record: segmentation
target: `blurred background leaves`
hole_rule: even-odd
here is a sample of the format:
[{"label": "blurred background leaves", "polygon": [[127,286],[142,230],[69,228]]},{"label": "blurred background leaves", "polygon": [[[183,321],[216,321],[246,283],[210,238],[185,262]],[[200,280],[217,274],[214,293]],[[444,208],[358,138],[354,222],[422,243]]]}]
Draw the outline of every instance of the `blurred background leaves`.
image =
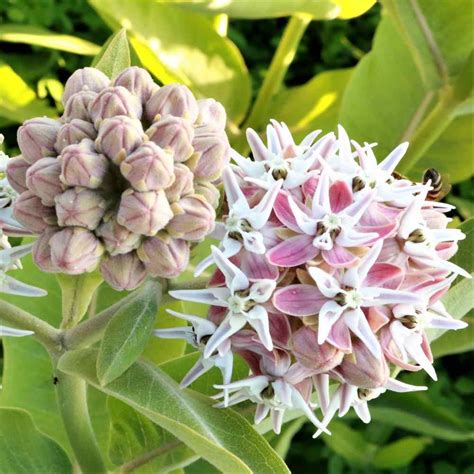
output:
[{"label": "blurred background leaves", "polygon": [[[226,106],[229,117],[228,131],[233,145],[244,151],[243,131],[250,124],[263,133],[265,122],[272,117],[286,122],[299,139],[313,129],[333,130],[340,121],[355,139],[378,143],[377,154],[380,159],[401,140],[412,142],[403,169],[411,177],[419,180],[421,172],[430,165],[436,167],[455,184],[447,201],[459,207],[450,217],[469,234],[473,231],[473,192],[472,0],[384,0],[377,4],[372,0],[233,0],[224,3],[207,0],[5,0],[0,3],[0,129],[6,138],[6,151],[15,155],[16,127],[25,119],[40,115],[57,116],[61,111],[62,84],[75,69],[89,65],[114,32],[125,27],[131,47],[131,63],[146,67],[160,83],[183,82],[197,95],[215,97]],[[322,471],[330,474],[380,472],[399,474],[466,474],[474,471],[474,454],[471,447],[474,436],[474,335],[471,324],[468,329],[444,335],[433,343],[439,381],[434,385],[421,373],[404,375],[405,382],[429,385],[429,392],[403,395],[387,394],[371,403],[373,422],[367,427],[353,417],[331,423],[332,437],[323,436],[321,441],[311,440],[312,430],[298,418],[286,424],[282,436],[265,435],[293,472]],[[32,340],[4,340],[3,379],[0,406],[17,408],[1,411],[2,425],[25,427],[54,462],[68,470],[64,452],[71,452],[54,401],[51,366],[46,352]],[[109,453],[110,468],[123,464],[163,443],[172,444],[176,439],[127,406],[91,388],[88,399],[102,451]],[[174,341],[158,344],[153,338],[143,354],[177,380],[196,359],[185,351],[184,344]],[[53,322],[60,316],[49,308],[59,306],[59,290],[53,277],[42,275],[27,260],[20,278],[33,283],[40,279],[51,295],[42,301],[11,300]],[[182,467],[197,458],[191,450],[178,446],[135,472],[183,472]],[[458,263],[472,271],[473,251],[471,239],[457,254]],[[121,296],[102,286],[96,300],[97,311]],[[213,473],[216,469],[201,460],[185,468],[188,473]],[[458,301],[471,308],[472,284],[458,287]],[[214,380],[211,373],[192,387],[198,391],[209,394]],[[282,38],[295,43],[291,55],[275,55]],[[120,51],[126,38],[121,32],[111,40]],[[158,323],[163,327],[177,323],[161,314]],[[473,310],[464,319],[473,322]],[[108,64],[112,76],[117,65]],[[193,313],[196,308],[180,308]]]}]

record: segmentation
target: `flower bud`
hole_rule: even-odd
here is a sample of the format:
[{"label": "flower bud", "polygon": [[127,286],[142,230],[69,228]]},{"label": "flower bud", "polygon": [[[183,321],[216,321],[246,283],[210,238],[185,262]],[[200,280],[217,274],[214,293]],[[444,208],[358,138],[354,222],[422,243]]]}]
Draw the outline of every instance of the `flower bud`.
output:
[{"label": "flower bud", "polygon": [[70,76],[65,85],[62,102],[65,106],[71,96],[76,93],[84,90],[98,93],[109,85],[109,78],[99,70],[91,67],[86,67],[75,71],[71,76]]},{"label": "flower bud", "polygon": [[93,142],[85,138],[81,143],[67,146],[62,152],[60,157],[61,169],[60,181],[69,186],[83,186],[91,189],[95,189],[100,187],[108,171],[109,163],[106,157],[98,154],[94,151]]},{"label": "flower bud", "polygon": [[140,119],[142,114],[142,107],[137,97],[131,94],[128,90],[120,86],[115,87],[109,87],[101,91],[90,105],[89,111],[92,120],[97,129],[103,119],[120,115],[124,115],[133,118]]},{"label": "flower bud", "polygon": [[18,156],[10,158],[7,163],[6,172],[7,178],[9,183],[13,188],[13,189],[19,193],[21,193],[27,190],[26,179],[26,173],[29,166],[30,166],[28,162],[23,159],[22,155],[18,155]]},{"label": "flower bud", "polygon": [[182,164],[178,163],[174,167],[174,173],[175,179],[172,185],[165,189],[165,193],[168,201],[170,202],[174,202],[178,201],[181,197],[194,193],[193,182],[194,176],[188,167]]},{"label": "flower bud", "polygon": [[118,223],[114,217],[102,223],[97,229],[96,233],[102,240],[106,249],[110,255],[116,255],[128,253],[139,247],[141,236],[134,233]]},{"label": "flower bud", "polygon": [[56,220],[55,212],[53,207],[47,207],[42,204],[40,198],[30,191],[25,191],[19,196],[14,205],[14,216],[17,221],[31,231],[38,234],[42,232],[50,225],[54,225]]},{"label": "flower bud", "polygon": [[292,337],[293,343],[293,353],[298,362],[307,368],[315,371],[315,374],[326,372],[335,368],[342,362],[344,353],[328,343],[318,344],[316,331],[307,326],[303,326],[294,333]]},{"label": "flower bud", "polygon": [[51,259],[53,264],[62,272],[73,275],[93,271],[97,266],[103,253],[103,248],[100,242],[91,231],[81,227],[67,227],[53,235],[49,241],[51,248]]},{"label": "flower bud", "polygon": [[172,153],[161,148],[153,142],[149,142],[142,145],[126,158],[122,163],[120,167],[121,173],[130,183],[135,190],[140,191],[157,191],[166,188],[172,184],[174,180],[174,165]]},{"label": "flower bud", "polygon": [[63,227],[68,226],[77,226],[86,228],[90,230],[96,229],[101,220],[104,215],[106,208],[106,203],[104,198],[95,191],[85,188],[78,187],[66,190],[64,193],[58,195],[55,200],[56,204],[56,212],[59,226]]},{"label": "flower bud", "polygon": [[159,85],[155,84],[150,74],[143,68],[133,66],[125,69],[118,75],[114,82],[114,86],[120,86],[124,87],[136,96],[137,96],[143,105],[147,102],[155,91],[159,89]]},{"label": "flower bud", "polygon": [[163,191],[138,192],[130,189],[122,194],[120,205],[117,217],[118,223],[135,233],[148,236],[153,236],[160,230],[166,226],[173,216],[173,214]]},{"label": "flower bud", "polygon": [[60,270],[53,263],[51,257],[51,247],[49,242],[51,238],[58,230],[57,228],[51,228],[45,230],[37,239],[33,246],[32,253],[33,259],[36,265],[42,270],[46,272],[56,272]]},{"label": "flower bud", "polygon": [[30,119],[26,121],[19,128],[17,134],[17,140],[24,160],[31,164],[44,157],[56,155],[54,146],[59,129],[61,125],[58,121],[44,117]]},{"label": "flower bud", "polygon": [[197,241],[202,239],[213,230],[215,221],[215,212],[213,208],[202,196],[196,195],[192,195],[183,198],[177,203],[173,204],[172,209],[174,213],[174,217],[168,224],[166,229],[172,237],[181,238],[185,240]]},{"label": "flower bud", "polygon": [[64,114],[63,116],[66,121],[69,121],[74,119],[78,119],[90,122],[91,118],[89,109],[92,103],[96,98],[98,94],[94,92],[85,90],[86,91],[81,91],[74,94],[69,98],[66,104]]},{"label": "flower bud", "polygon": [[26,180],[29,190],[39,197],[45,206],[54,206],[55,201],[54,200],[55,196],[63,191],[63,187],[59,177],[61,170],[61,164],[57,158],[46,157],[39,160],[32,165],[28,170],[26,176]]},{"label": "flower bud", "polygon": [[207,202],[215,209],[218,207],[220,200],[220,192],[218,188],[212,184],[208,182],[204,182],[195,184],[195,193],[200,195],[204,197]]},{"label": "flower bud", "polygon": [[337,370],[346,382],[355,386],[368,389],[381,387],[385,385],[389,376],[389,369],[383,354],[379,357],[374,357],[366,345],[359,340],[352,341],[352,354],[346,355]]},{"label": "flower bud", "polygon": [[99,130],[98,136],[95,142],[96,148],[116,164],[120,164],[128,154],[132,152],[143,143],[144,133],[140,120],[124,116],[116,116],[102,121]]},{"label": "flower bud", "polygon": [[144,241],[137,252],[140,260],[144,263],[147,270],[152,276],[166,278],[175,278],[184,271],[188,264],[190,251],[189,245],[186,241],[179,239],[170,239],[164,240],[159,237],[153,237]]},{"label": "flower bud", "polygon": [[162,87],[154,93],[145,105],[145,111],[146,117],[149,121],[154,122],[165,116],[170,115],[178,117],[182,117],[192,123],[196,121],[199,112],[197,102],[189,88],[180,84],[171,84]]},{"label": "flower bud", "polygon": [[226,119],[227,119],[225,110],[222,104],[213,99],[209,98],[210,99],[204,99],[198,100],[198,104],[199,114],[195,125],[204,125],[212,129],[219,130],[224,130],[226,125]]},{"label": "flower bud", "polygon": [[218,132],[211,130],[206,127],[198,127],[195,131],[195,136],[193,141],[194,153],[192,160],[193,164],[191,168],[197,180],[208,181],[213,181],[219,178],[225,165],[230,161],[230,147],[226,135],[222,132]]},{"label": "flower bud", "polygon": [[126,290],[130,291],[138,287],[145,280],[147,273],[144,265],[134,251],[130,253],[108,257],[103,260],[100,265],[100,271],[106,282],[115,289],[119,291]]},{"label": "flower bud", "polygon": [[169,148],[173,150],[173,157],[175,162],[183,162],[189,159],[193,152],[192,142],[194,135],[194,129],[190,122],[178,117],[168,116],[159,121],[154,123],[146,132],[151,141],[163,148]]},{"label": "flower bud", "polygon": [[55,144],[55,148],[58,153],[62,152],[66,146],[73,144],[79,144],[84,139],[88,139],[95,140],[97,133],[93,125],[86,121],[79,119],[74,119],[69,122],[64,124],[59,130]]}]

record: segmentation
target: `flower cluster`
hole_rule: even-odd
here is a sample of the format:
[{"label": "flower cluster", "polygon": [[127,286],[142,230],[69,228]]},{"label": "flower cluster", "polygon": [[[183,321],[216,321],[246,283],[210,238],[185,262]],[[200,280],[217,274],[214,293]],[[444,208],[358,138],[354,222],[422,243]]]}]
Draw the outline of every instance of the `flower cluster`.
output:
[{"label": "flower cluster", "polygon": [[[449,205],[427,199],[430,183],[413,183],[394,172],[409,144],[401,144],[378,164],[373,151],[375,144],[351,142],[343,128],[320,138],[315,131],[297,145],[284,124],[273,121],[267,128],[267,145],[250,129],[247,133],[253,159],[233,153],[234,164],[224,171],[223,178],[228,209],[212,235],[221,242],[195,270],[198,275],[213,263],[218,266],[206,288],[170,292],[174,298],[211,305],[207,319],[174,312],[175,316],[190,322],[191,326],[156,331],[159,337],[183,338],[202,352],[200,358],[182,382],[185,387],[212,367],[218,367],[223,375],[223,384],[217,386],[223,399],[218,406],[230,406],[249,399],[257,404],[255,423],[261,422],[270,412],[274,430],[279,433],[285,409],[302,409],[319,433],[324,431],[337,411],[341,417],[352,407],[364,422],[371,420],[367,402],[387,390],[402,392],[427,389],[405,384],[390,376],[391,369],[424,370],[436,380],[426,329],[460,329],[466,325],[448,315],[440,300],[458,274],[469,277],[465,271],[447,260],[457,251],[457,242],[465,237],[459,230],[447,228]],[[241,356],[249,365],[250,377],[231,382],[234,354]],[[316,396],[324,417],[321,421],[314,413]],[[331,395],[330,382],[336,385]]]},{"label": "flower cluster", "polygon": [[225,131],[226,115],[222,105],[211,99],[196,100],[188,87],[176,84],[159,87],[145,70],[137,67],[124,69],[113,81],[97,69],[86,68],[76,71],[67,81],[63,95],[64,113],[58,121],[43,117],[27,120],[18,130],[18,139],[21,155],[10,159],[6,171],[10,185],[18,193],[13,208],[2,213],[3,227],[9,226],[10,233],[30,233],[39,236],[33,248],[34,261],[43,271],[76,274],[93,271],[99,266],[104,278],[113,288],[130,290],[137,287],[148,275],[167,278],[175,277],[187,267],[191,244],[202,239],[214,228],[215,210],[219,201],[219,192],[215,185],[229,159],[229,146]]}]

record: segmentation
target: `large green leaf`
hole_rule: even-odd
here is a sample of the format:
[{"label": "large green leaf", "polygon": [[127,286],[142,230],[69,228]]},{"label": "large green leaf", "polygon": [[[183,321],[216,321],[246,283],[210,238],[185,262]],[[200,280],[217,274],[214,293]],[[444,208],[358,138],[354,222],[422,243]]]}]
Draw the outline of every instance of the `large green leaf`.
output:
[{"label": "large green leaf", "polygon": [[125,465],[129,467],[134,466],[134,472],[143,474],[147,473],[152,474],[158,472],[163,473],[191,463],[197,458],[194,452],[164,430],[126,404],[109,396],[107,404],[110,420],[109,445],[108,455],[115,466]]},{"label": "large green leaf", "polygon": [[474,315],[472,316],[464,317],[464,321],[470,325],[466,328],[461,330],[447,332],[437,339],[431,344],[431,348],[433,355],[435,358],[447,355],[457,354],[474,350]]},{"label": "large green leaf", "polygon": [[212,407],[212,401],[208,398],[188,390],[184,390],[160,369],[143,362],[136,362],[120,377],[105,386],[100,386],[96,373],[97,350],[92,349],[67,353],[58,361],[61,370],[81,376],[94,386],[106,393],[126,403],[181,440],[198,454],[224,472],[231,473],[276,473],[289,472],[284,463],[261,436],[256,433],[248,422],[232,410],[218,410]]},{"label": "large green leaf", "polygon": [[375,2],[375,0],[268,0],[253,1],[255,0],[230,0],[223,2],[217,2],[213,0],[169,0],[177,5],[212,14],[225,13],[231,17],[252,19],[278,17],[287,16],[295,14],[307,14],[318,20],[340,18],[346,19],[358,16],[366,12]]},{"label": "large green leaf", "polygon": [[107,326],[101,342],[97,362],[97,375],[102,385],[107,384],[119,376],[133,364],[141,354],[151,335],[153,328],[162,291],[161,285],[153,281],[147,281],[140,289],[135,298],[119,309]]},{"label": "large green leaf", "polygon": [[142,0],[138,2],[131,0],[89,0],[91,4],[113,29],[123,27],[130,31],[132,44],[141,62],[163,83],[180,82],[188,86],[200,97],[212,97],[222,102],[231,121],[238,122],[244,117],[250,101],[250,79],[241,54],[229,39],[219,36],[215,31],[210,20],[206,16],[151,0]]},{"label": "large green leaf", "polygon": [[40,432],[35,426],[29,414],[24,410],[0,408],[0,469],[2,473],[21,474],[33,474],[56,473],[67,474],[72,472],[72,466],[66,454],[57,443]]},{"label": "large green leaf", "polygon": [[125,28],[121,29],[109,38],[92,62],[92,66],[98,69],[111,78],[113,78],[119,74],[122,70],[130,66],[131,62],[129,45]]},{"label": "large green leaf", "polygon": [[386,13],[378,27],[371,52],[364,57],[356,67],[347,87],[342,102],[340,120],[354,139],[378,143],[377,152],[381,159],[401,141],[411,141],[411,145],[400,169],[415,179],[420,179],[419,172],[428,165],[448,174],[454,183],[470,177],[473,171],[471,163],[472,151],[470,116],[466,115],[456,118],[456,99],[450,95],[457,76],[463,71],[472,49],[471,29],[472,11],[470,0],[461,0],[457,2],[432,2],[428,0],[388,0],[384,3]]},{"label": "large green leaf", "polygon": [[56,111],[48,107],[45,102],[38,100],[35,93],[9,65],[0,63],[0,116],[14,122],[20,123],[29,118],[45,115],[54,116]]},{"label": "large green leaf", "polygon": [[86,40],[73,36],[55,33],[35,26],[30,25],[12,24],[13,25],[6,24],[0,26],[0,41],[29,44],[68,52],[83,55],[88,55],[92,56],[98,54],[100,47]]},{"label": "large green leaf", "polygon": [[463,268],[469,272],[474,272],[474,217],[461,224],[458,228],[466,235],[465,239],[459,242],[459,248],[457,253],[452,259],[453,263],[455,263]]},{"label": "large green leaf", "polygon": [[405,437],[380,448],[375,455],[373,460],[373,464],[376,468],[383,469],[391,469],[403,467],[409,465],[417,456],[421,454],[432,441],[430,437]]}]

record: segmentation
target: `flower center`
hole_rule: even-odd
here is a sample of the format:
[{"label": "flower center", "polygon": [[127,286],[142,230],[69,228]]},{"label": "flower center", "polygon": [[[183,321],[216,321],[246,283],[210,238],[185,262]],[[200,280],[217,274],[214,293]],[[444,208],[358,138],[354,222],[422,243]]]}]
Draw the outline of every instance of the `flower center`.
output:
[{"label": "flower center", "polygon": [[347,292],[346,292],[344,296],[345,305],[349,306],[350,308],[355,309],[360,307],[362,303],[362,295],[356,290],[351,290]]},{"label": "flower center", "polygon": [[245,219],[243,219],[235,215],[231,212],[226,220],[226,226],[228,233],[229,237],[235,240],[242,242],[243,240],[242,233],[251,232],[253,229],[250,223]]}]

